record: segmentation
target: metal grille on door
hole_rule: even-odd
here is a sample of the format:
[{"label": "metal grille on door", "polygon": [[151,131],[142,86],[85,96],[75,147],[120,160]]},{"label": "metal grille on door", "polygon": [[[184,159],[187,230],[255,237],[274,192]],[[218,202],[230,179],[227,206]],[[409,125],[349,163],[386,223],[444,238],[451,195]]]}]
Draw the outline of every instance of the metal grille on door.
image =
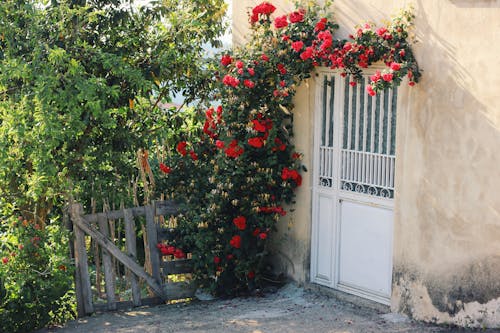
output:
[{"label": "metal grille on door", "polygon": [[323,83],[323,97],[320,146],[319,151],[319,187],[333,187],[335,183],[334,178],[335,141],[334,122],[335,85],[342,85],[339,90],[343,93],[344,107],[340,118],[343,123],[335,128],[342,128],[342,137],[338,137],[340,141],[339,189],[367,195],[388,198],[394,198],[395,141],[397,89],[387,89],[382,93],[373,97],[366,94],[366,85],[369,79],[365,76],[362,82],[353,87],[349,83],[349,77],[342,80],[337,76],[325,77]]}]

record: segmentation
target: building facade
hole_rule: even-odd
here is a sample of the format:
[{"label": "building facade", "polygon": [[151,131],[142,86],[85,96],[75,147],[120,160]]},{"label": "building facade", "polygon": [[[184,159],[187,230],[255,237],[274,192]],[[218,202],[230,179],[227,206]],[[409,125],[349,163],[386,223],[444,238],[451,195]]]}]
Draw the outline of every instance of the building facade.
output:
[{"label": "building facade", "polygon": [[[343,39],[355,30],[355,25],[370,21],[380,25],[401,8],[411,4],[416,15],[414,31],[417,40],[414,51],[423,73],[421,82],[414,87],[402,86],[372,99],[366,96],[361,86],[352,88],[338,73],[322,67],[300,87],[295,98],[294,122],[296,149],[304,154],[304,163],[309,170],[298,193],[294,210],[280,226],[274,242],[279,270],[285,271],[298,282],[320,284],[390,305],[392,310],[426,321],[478,327],[500,327],[500,13],[500,1],[490,0],[336,0],[330,8],[341,27],[336,36]],[[249,33],[247,11],[261,1],[242,0],[233,2],[233,43],[243,44]],[[276,15],[294,10],[293,1],[277,0],[272,2],[278,9]]]}]

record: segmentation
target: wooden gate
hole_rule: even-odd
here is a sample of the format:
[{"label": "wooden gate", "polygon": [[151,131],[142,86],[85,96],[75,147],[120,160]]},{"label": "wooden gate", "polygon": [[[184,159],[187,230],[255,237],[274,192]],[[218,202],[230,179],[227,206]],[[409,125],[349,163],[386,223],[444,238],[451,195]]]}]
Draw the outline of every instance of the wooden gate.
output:
[{"label": "wooden gate", "polygon": [[[75,283],[78,315],[80,317],[96,312],[129,308],[135,306],[160,304],[170,300],[183,299],[192,297],[195,290],[194,286],[185,280],[192,268],[190,259],[175,259],[171,256],[162,256],[156,246],[169,236],[169,226],[158,221],[169,221],[169,218],[178,214],[178,210],[175,204],[169,201],[157,201],[149,205],[94,214],[84,214],[81,204],[70,205],[70,215],[74,232]],[[101,291],[100,272],[104,271],[105,296]],[[120,233],[116,235],[110,225],[121,225]],[[138,260],[138,248],[145,257]],[[138,239],[143,241],[144,247],[137,246]],[[144,268],[146,261],[151,264],[148,270]],[[117,281],[121,281],[121,288],[116,287]],[[141,231],[139,236],[136,232],[137,226]],[[125,279],[119,280],[119,275]],[[89,257],[94,258],[89,262]],[[110,230],[113,234],[110,238]]]}]

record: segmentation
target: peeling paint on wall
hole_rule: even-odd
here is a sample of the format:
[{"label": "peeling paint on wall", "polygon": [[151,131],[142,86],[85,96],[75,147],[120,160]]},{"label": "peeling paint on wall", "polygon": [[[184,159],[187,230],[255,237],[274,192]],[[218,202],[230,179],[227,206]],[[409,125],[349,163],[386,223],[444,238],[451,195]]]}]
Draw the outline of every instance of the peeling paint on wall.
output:
[{"label": "peeling paint on wall", "polygon": [[494,256],[476,261],[464,266],[452,268],[439,275],[434,272],[427,274],[418,273],[408,265],[397,265],[394,270],[392,305],[394,311],[405,313],[415,319],[440,324],[451,324],[466,327],[480,328],[487,327],[500,327],[500,267],[500,256]]}]

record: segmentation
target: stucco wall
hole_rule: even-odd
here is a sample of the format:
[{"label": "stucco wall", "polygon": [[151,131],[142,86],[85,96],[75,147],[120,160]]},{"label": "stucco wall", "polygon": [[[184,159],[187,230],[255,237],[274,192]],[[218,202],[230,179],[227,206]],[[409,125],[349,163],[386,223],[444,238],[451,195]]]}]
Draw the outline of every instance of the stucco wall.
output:
[{"label": "stucco wall", "polygon": [[[336,0],[332,8],[341,27],[338,36],[345,37],[356,24],[369,21],[379,24],[406,4],[413,4],[416,16],[415,31],[418,41],[414,48],[418,61],[424,71],[421,83],[410,89],[401,89],[398,104],[396,187],[394,237],[394,274],[392,308],[426,321],[449,322],[467,326],[500,326],[500,71],[500,1],[488,0]],[[308,172],[302,187],[298,192],[296,211],[289,219],[290,230],[284,221],[277,244],[288,272],[298,281],[306,281],[308,276],[311,217],[311,172]],[[300,89],[296,98],[295,120],[297,148],[305,154],[304,162],[312,172],[312,126],[314,82],[306,82]],[[260,1],[238,1],[233,4],[233,39],[236,44],[241,43],[248,30],[246,11]],[[291,1],[272,1],[282,11],[287,11],[294,7]]]}]

